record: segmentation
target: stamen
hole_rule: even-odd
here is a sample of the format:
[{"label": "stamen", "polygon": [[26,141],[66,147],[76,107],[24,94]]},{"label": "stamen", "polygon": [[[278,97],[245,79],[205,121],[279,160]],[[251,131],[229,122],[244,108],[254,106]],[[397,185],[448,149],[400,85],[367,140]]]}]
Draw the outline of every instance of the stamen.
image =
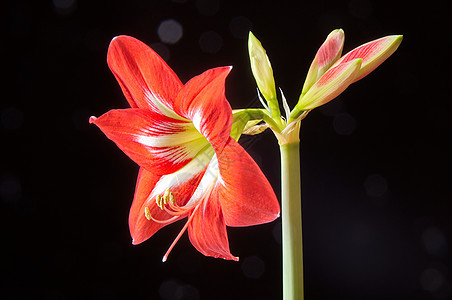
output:
[{"label": "stamen", "polygon": [[171,193],[172,192],[168,189],[167,188],[163,196],[164,198],[168,198]]},{"label": "stamen", "polygon": [[157,195],[156,198],[156,202],[157,206],[164,210],[165,205],[166,205],[169,203],[175,204],[175,200],[174,196],[168,188],[164,193],[163,195]]},{"label": "stamen", "polygon": [[162,259],[162,262],[166,262],[168,256],[174,247],[175,245],[186,230],[187,229],[189,224],[192,220],[196,212],[200,205],[198,204],[194,209],[191,214],[186,223],[173,242],[165,254]]},{"label": "stamen", "polygon": [[166,224],[175,221],[178,217],[179,219],[179,215],[175,215],[169,219],[165,220],[161,220],[154,218],[150,212],[149,208],[147,207],[145,207],[145,216],[147,220],[151,221],[151,220],[157,223],[164,224]]},{"label": "stamen", "polygon": [[174,216],[169,219],[165,220],[162,220],[156,219],[150,215],[151,220],[157,223],[163,224],[167,224],[172,222],[179,218],[179,216]]}]

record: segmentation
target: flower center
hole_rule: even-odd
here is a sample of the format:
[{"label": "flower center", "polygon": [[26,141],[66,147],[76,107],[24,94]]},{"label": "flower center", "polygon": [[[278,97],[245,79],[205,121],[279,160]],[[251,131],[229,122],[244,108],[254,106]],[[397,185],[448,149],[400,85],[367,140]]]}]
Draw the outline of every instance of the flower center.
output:
[{"label": "flower center", "polygon": [[169,219],[165,220],[159,220],[153,217],[149,208],[150,207],[145,207],[144,213],[147,220],[151,220],[160,223],[168,223],[173,221],[177,218],[185,214],[192,209],[196,205],[180,206],[176,203],[174,195],[168,188],[163,195],[157,195],[155,198],[156,205],[162,210],[173,216]]}]

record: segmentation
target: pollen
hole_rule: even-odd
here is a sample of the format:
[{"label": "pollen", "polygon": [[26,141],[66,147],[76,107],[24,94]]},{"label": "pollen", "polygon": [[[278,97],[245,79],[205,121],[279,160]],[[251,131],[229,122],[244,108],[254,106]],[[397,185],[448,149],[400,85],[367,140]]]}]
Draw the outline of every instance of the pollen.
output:
[{"label": "pollen", "polygon": [[164,206],[169,203],[174,204],[175,204],[175,198],[174,196],[168,188],[164,193],[163,195],[157,195],[156,198],[156,202],[157,206],[164,210]]},{"label": "pollen", "polygon": [[163,211],[163,206],[162,202],[163,198],[161,195],[157,195],[156,198],[156,202],[157,206],[161,208]]},{"label": "pollen", "polygon": [[152,216],[151,218],[151,214],[150,211],[148,207],[145,207],[145,215],[146,219],[151,220]]}]

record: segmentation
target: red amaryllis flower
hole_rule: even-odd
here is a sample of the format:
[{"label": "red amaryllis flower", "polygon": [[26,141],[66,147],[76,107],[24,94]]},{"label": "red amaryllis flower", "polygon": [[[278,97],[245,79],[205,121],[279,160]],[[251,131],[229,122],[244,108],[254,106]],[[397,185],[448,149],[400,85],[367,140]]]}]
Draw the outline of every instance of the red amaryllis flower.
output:
[{"label": "red amaryllis flower", "polygon": [[134,245],[146,240],[161,228],[178,220],[189,217],[184,226],[164,256],[163,261],[184,232],[188,229],[190,241],[204,255],[234,260],[239,260],[230,253],[227,235],[226,226],[248,226],[270,222],[279,216],[279,204],[269,183],[254,161],[235,140],[230,137],[232,122],[232,110],[224,95],[225,80],[231,68],[227,67],[211,69],[192,79],[183,85],[177,76],[153,50],[138,40],[127,36],[120,36],[113,39],[109,47],[107,62],[118,81],[131,107],[127,109],[112,110],[97,118],[91,117],[90,122],[95,124],[133,160],[140,166],[136,189],[129,217],[129,226]]}]

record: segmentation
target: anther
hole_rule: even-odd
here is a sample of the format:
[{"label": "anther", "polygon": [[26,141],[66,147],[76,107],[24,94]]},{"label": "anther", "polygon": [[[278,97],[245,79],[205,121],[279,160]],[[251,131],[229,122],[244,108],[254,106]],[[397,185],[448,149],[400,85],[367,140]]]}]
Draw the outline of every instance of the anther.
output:
[{"label": "anther", "polygon": [[164,206],[170,202],[171,204],[175,204],[175,200],[174,196],[168,188],[164,193],[163,195],[157,195],[156,198],[156,202],[157,206],[164,210]]},{"label": "anther", "polygon": [[162,200],[163,200],[161,195],[157,195],[156,198],[156,202],[157,206],[161,208],[163,211],[163,205]]},{"label": "anther", "polygon": [[174,205],[175,203],[175,199],[173,194],[171,192],[169,195],[169,202]]},{"label": "anther", "polygon": [[145,215],[146,219],[151,220],[152,217],[150,211],[148,207],[145,207]]}]

